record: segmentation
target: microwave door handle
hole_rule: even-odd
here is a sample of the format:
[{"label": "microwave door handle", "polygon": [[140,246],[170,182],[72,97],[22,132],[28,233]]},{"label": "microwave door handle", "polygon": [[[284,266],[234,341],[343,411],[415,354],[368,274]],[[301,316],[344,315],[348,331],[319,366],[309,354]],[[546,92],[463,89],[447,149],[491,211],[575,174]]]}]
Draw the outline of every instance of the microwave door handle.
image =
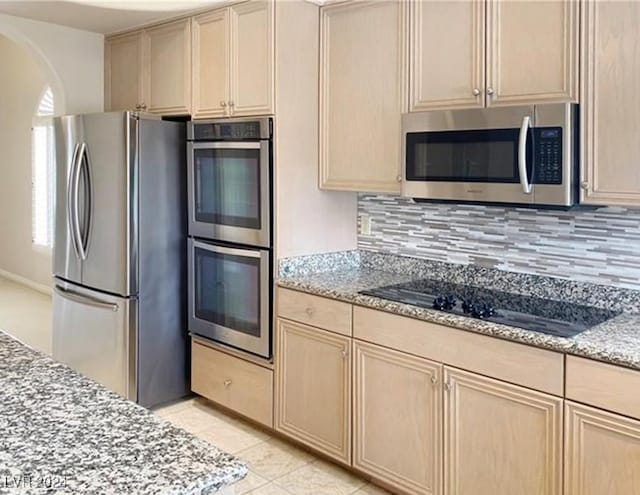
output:
[{"label": "microwave door handle", "polygon": [[520,180],[524,194],[531,194],[532,190],[532,185],[529,181],[527,171],[527,155],[526,157],[527,146],[528,130],[530,126],[531,120],[529,115],[524,116],[520,130],[519,137],[518,163]]}]

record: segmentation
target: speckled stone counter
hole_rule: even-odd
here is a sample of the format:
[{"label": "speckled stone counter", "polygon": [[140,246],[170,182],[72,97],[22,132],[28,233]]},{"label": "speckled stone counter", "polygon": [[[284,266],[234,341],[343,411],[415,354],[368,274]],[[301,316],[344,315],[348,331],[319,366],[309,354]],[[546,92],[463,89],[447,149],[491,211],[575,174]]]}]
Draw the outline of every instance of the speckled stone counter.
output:
[{"label": "speckled stone counter", "polygon": [[[541,277],[486,270],[476,267],[447,266],[443,263],[417,261],[409,258],[348,252],[347,253],[301,258],[294,262],[286,261],[280,268],[279,286],[306,292],[396,314],[561,352],[590,358],[640,370],[640,292]],[[483,282],[501,290],[550,298],[557,298],[598,307],[612,307],[618,310],[631,310],[571,338],[560,337],[392,301],[358,293],[363,290],[427,277],[444,280],[454,280],[476,286]]]},{"label": "speckled stone counter", "polygon": [[0,493],[50,493],[63,494],[90,493],[113,494],[207,494],[223,489],[246,476],[247,469],[244,463],[186,432],[158,418],[144,408],[125,400],[67,367],[26,346],[0,331]]}]

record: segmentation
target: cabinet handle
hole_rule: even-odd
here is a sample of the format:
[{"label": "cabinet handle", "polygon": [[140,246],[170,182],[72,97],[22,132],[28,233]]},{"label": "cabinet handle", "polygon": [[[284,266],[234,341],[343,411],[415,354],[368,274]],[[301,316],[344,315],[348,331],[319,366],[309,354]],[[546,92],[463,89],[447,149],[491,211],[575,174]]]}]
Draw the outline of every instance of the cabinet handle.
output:
[{"label": "cabinet handle", "polygon": [[227,104],[225,101],[221,101],[220,104],[220,106],[224,108],[225,106],[226,108]]},{"label": "cabinet handle", "polygon": [[346,359],[347,357],[347,351],[344,347],[341,352],[343,359]]},{"label": "cabinet handle", "polygon": [[313,308],[309,307],[308,306],[305,310],[305,312],[309,317],[313,316],[314,312]]},{"label": "cabinet handle", "polygon": [[402,175],[397,175],[396,177],[396,181],[400,183],[401,181],[402,183]]},{"label": "cabinet handle", "polygon": [[581,188],[586,191],[590,190],[589,189],[589,183],[585,181],[581,183]]},{"label": "cabinet handle", "polygon": [[232,380],[230,379],[225,379],[223,383],[225,388],[229,388],[231,386],[232,382]]},{"label": "cabinet handle", "polygon": [[229,101],[229,105],[230,107],[234,107],[234,103],[233,101]]},{"label": "cabinet handle", "polygon": [[449,392],[452,388],[451,384],[449,382],[445,382],[444,385],[444,387],[445,391]]},{"label": "cabinet handle", "polygon": [[431,382],[434,386],[437,385],[438,381],[438,379],[435,375],[431,377]]},{"label": "cabinet handle", "polygon": [[140,106],[140,110],[146,110],[147,107],[145,103],[141,103]]},{"label": "cabinet handle", "polygon": [[493,95],[494,93],[494,89],[490,87],[487,90],[487,94],[489,95]]},{"label": "cabinet handle", "polygon": [[476,88],[474,88],[472,92],[474,96],[479,96],[481,92],[480,89]]}]

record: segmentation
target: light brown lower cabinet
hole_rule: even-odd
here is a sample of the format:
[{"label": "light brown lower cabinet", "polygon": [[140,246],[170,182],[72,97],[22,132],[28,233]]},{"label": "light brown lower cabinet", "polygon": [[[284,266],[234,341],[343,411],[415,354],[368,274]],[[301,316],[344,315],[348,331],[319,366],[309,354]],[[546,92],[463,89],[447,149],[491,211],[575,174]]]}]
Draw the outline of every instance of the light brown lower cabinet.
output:
[{"label": "light brown lower cabinet", "polygon": [[441,418],[441,383],[442,365],[367,343],[354,341],[354,467],[412,494],[441,494],[441,455],[442,451]]},{"label": "light brown lower cabinet", "polygon": [[566,437],[565,454],[565,495],[631,495],[640,494],[640,421],[630,419],[625,417],[567,401],[565,408],[566,422],[565,433]]},{"label": "light brown lower cabinet", "polygon": [[556,397],[466,372],[445,367],[444,376],[444,473],[445,495],[562,495],[562,399]]},{"label": "light brown lower cabinet", "polygon": [[279,318],[276,336],[276,414],[275,429],[345,464],[351,463],[351,339],[343,336]]}]

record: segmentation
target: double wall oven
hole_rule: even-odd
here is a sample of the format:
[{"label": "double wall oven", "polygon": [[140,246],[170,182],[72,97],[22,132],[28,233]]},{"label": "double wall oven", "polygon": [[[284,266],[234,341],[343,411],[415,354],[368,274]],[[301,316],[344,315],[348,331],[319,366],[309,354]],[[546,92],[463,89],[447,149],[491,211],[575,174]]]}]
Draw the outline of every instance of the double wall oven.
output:
[{"label": "double wall oven", "polygon": [[271,118],[231,119],[190,122],[188,128],[188,222],[189,228],[188,251],[189,275],[189,330],[193,334],[266,358],[271,356],[272,274],[272,238],[273,124]]}]

